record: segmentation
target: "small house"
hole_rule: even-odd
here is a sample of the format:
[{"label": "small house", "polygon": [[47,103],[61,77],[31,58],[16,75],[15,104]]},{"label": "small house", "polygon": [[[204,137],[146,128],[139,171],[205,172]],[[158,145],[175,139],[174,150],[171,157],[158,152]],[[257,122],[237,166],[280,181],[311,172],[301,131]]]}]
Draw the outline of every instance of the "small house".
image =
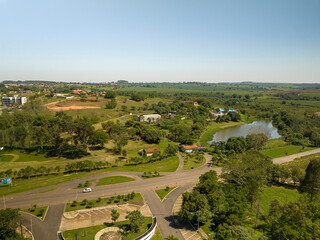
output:
[{"label": "small house", "polygon": [[159,148],[150,148],[148,149],[144,149],[140,150],[140,154],[143,156],[147,156],[148,157],[153,155],[154,153],[159,152],[162,150]]},{"label": "small house", "polygon": [[195,145],[182,145],[181,147],[181,151],[187,153],[193,153],[191,152],[196,151],[200,148],[198,146],[194,144]]},{"label": "small house", "polygon": [[159,114],[147,114],[149,115],[144,115],[140,116],[140,122],[145,122],[152,123],[157,122],[161,120],[161,115]]}]

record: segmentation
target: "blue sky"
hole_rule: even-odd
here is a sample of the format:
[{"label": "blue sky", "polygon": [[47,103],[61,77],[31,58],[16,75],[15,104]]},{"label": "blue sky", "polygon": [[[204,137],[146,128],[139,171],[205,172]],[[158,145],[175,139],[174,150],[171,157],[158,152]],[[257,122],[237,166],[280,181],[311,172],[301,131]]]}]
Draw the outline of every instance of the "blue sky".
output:
[{"label": "blue sky", "polygon": [[0,80],[16,80],[35,79],[42,80],[102,82],[123,79],[131,81],[195,81],[218,82],[258,81],[263,82],[320,82],[320,0],[106,0],[0,0]]}]

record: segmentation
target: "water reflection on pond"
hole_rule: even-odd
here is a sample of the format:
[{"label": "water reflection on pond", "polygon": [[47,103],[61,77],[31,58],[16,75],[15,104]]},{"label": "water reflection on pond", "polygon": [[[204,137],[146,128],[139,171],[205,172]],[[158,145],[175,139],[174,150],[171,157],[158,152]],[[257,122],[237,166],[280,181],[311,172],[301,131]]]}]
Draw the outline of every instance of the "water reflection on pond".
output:
[{"label": "water reflection on pond", "polygon": [[276,129],[272,124],[272,121],[268,121],[262,120],[260,121],[255,121],[249,124],[240,125],[232,127],[226,128],[215,133],[213,137],[213,140],[208,143],[210,143],[223,141],[227,141],[229,137],[239,137],[241,136],[246,137],[247,135],[255,133],[255,134],[262,133],[266,135],[269,139],[274,139],[283,137],[278,133],[277,127]]}]

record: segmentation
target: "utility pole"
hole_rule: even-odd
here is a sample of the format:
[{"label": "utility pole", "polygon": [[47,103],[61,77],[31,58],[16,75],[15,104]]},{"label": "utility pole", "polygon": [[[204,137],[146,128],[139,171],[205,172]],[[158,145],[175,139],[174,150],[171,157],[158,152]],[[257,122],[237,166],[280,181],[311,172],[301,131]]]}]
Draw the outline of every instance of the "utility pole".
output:
[{"label": "utility pole", "polygon": [[32,216],[30,216],[31,226],[30,227],[32,235],[33,234],[32,231],[33,233],[32,226]]}]

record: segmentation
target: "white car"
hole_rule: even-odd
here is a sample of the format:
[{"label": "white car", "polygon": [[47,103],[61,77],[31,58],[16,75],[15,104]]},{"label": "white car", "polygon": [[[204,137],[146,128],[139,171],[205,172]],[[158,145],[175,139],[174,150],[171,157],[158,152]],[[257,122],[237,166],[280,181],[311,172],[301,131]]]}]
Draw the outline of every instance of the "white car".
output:
[{"label": "white car", "polygon": [[84,193],[91,192],[93,190],[90,188],[85,188],[82,192]]}]

